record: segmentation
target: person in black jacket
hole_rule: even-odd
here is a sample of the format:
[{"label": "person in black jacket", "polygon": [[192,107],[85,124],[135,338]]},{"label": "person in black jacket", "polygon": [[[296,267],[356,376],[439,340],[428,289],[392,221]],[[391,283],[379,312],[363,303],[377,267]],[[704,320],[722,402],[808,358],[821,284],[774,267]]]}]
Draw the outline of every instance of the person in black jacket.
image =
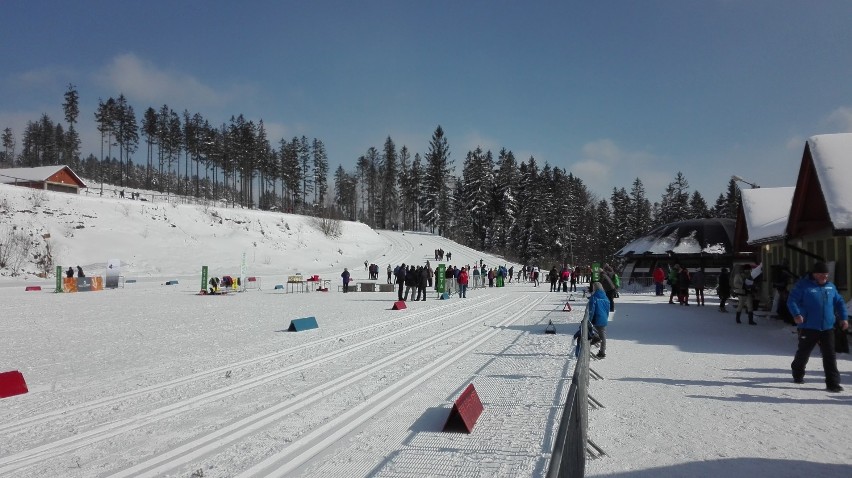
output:
[{"label": "person in black jacket", "polygon": [[395,281],[398,286],[398,300],[403,301],[403,289],[405,284],[405,280],[407,269],[405,262],[396,269],[395,276],[396,277]]},{"label": "person in black jacket", "polygon": [[426,301],[426,290],[428,282],[429,273],[427,268],[423,266],[418,266],[416,275],[417,279],[417,292],[416,301]]},{"label": "person in black jacket", "polygon": [[81,266],[77,266],[77,269],[78,277],[85,277],[85,275]]},{"label": "person in black jacket", "polygon": [[341,275],[342,281],[342,285],[343,293],[347,293],[348,291],[348,285],[350,281],[351,275],[347,268],[344,268],[344,270]]},{"label": "person in black jacket", "polygon": [[407,301],[410,293],[412,298],[415,297],[414,293],[417,287],[418,279],[418,275],[414,265],[411,265],[406,272],[405,277],[405,283],[406,287],[405,292],[403,298],[404,301]]},{"label": "person in black jacket", "polygon": [[722,267],[718,280],[717,293],[720,300],[720,312],[727,312],[726,306],[726,302],[731,296],[730,274],[727,268]]},{"label": "person in black jacket", "polygon": [[69,278],[73,278],[74,274],[74,271],[72,267],[68,267],[70,268],[66,271],[66,277]]}]

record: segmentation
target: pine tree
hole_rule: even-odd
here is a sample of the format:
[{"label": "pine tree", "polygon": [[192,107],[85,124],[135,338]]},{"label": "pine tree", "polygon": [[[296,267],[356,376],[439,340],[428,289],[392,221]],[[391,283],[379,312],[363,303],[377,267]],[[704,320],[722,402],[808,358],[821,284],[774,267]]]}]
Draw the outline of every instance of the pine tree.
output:
[{"label": "pine tree", "polygon": [[566,179],[565,203],[568,212],[565,226],[569,260],[573,264],[589,264],[593,259],[592,238],[589,232],[593,230],[594,216],[594,198],[581,179],[569,173]]},{"label": "pine tree", "polygon": [[289,142],[283,139],[280,140],[278,156],[281,164],[279,170],[282,183],[282,198],[284,202],[282,209],[289,212],[295,212],[297,199],[300,195],[299,188],[301,183],[298,150],[299,139],[295,137]]},{"label": "pine tree", "polygon": [[389,135],[384,144],[381,162],[381,180],[382,184],[381,191],[381,202],[382,206],[379,227],[386,229],[388,226],[399,223],[398,212],[399,197],[396,189],[399,174],[398,165],[398,161],[395,144]]},{"label": "pine tree", "polygon": [[[114,118],[115,138],[119,148],[119,166],[120,182],[121,186],[125,185],[126,170],[130,170],[130,155],[137,150],[139,137],[137,124],[133,108],[128,103],[124,95],[120,94],[114,105]],[[125,170],[125,159],[128,167]]]},{"label": "pine tree", "polygon": [[411,202],[408,206],[411,211],[411,221],[410,228],[420,230],[422,221],[422,211],[424,207],[423,181],[424,173],[421,156],[416,152],[412,163],[409,176],[409,182]]},{"label": "pine tree", "polygon": [[645,194],[644,186],[640,178],[637,177],[633,182],[630,194],[630,211],[628,215],[629,228],[628,229],[628,239],[632,240],[642,236],[650,231],[652,223],[652,216],[651,205]]},{"label": "pine tree", "polygon": [[490,209],[493,219],[485,240],[485,249],[499,252],[504,254],[508,254],[507,244],[518,213],[517,191],[520,175],[516,161],[513,153],[503,148],[499,153],[497,162],[493,188],[491,189]]},{"label": "pine tree", "polygon": [[314,189],[313,176],[311,173],[311,151],[308,139],[304,135],[300,138],[298,147],[299,155],[300,173],[302,181],[302,205],[307,204],[307,196],[312,193]]},{"label": "pine tree", "polygon": [[608,237],[608,241],[617,249],[619,249],[633,239],[633,235],[630,222],[630,216],[632,209],[630,198],[625,188],[618,189],[614,188],[610,199],[612,218],[612,229]]},{"label": "pine tree", "polygon": [[81,142],[78,134],[75,128],[79,114],[79,95],[74,84],[69,84],[64,97],[63,109],[66,121],[69,125],[65,140],[66,149],[64,152],[64,162],[73,165],[78,165],[80,156],[80,146]]},{"label": "pine tree", "polygon": [[478,146],[474,151],[468,152],[463,165],[462,180],[459,185],[459,196],[455,209],[458,215],[459,231],[464,244],[481,250],[484,249],[485,230],[489,223],[489,201],[491,193],[493,166],[489,161],[490,156],[485,154]]},{"label": "pine tree", "polygon": [[724,217],[732,219],[736,219],[738,214],[739,207],[741,200],[741,194],[736,182],[734,179],[730,179],[728,184],[726,198],[725,196],[726,202],[725,215]]},{"label": "pine tree", "polygon": [[2,136],[2,140],[4,152],[2,164],[8,167],[12,167],[14,164],[15,147],[16,143],[15,137],[13,131],[8,127],[4,129]]},{"label": "pine tree", "polygon": [[424,223],[430,227],[434,234],[436,226],[439,234],[445,234],[451,222],[450,197],[449,185],[452,164],[449,158],[450,154],[448,144],[440,124],[433,134],[426,157],[425,175],[423,183],[424,204],[425,208],[424,215]]},{"label": "pine tree", "polygon": [[595,247],[596,252],[595,257],[603,263],[611,262],[613,254],[624,245],[622,244],[616,244],[611,238],[614,231],[614,225],[611,212],[608,203],[604,200],[600,200],[597,205],[594,215],[595,219],[595,231],[594,235]]},{"label": "pine tree", "polygon": [[357,188],[356,181],[354,176],[346,173],[342,166],[338,166],[334,176],[335,182],[335,203],[339,209],[343,217],[353,221],[356,219],[357,198]]},{"label": "pine tree", "polygon": [[153,168],[153,146],[158,143],[157,112],[150,106],[143,115],[142,126],[142,133],[146,140],[147,149],[146,156],[146,181],[145,186],[147,189],[151,189],[151,183]]},{"label": "pine tree", "polygon": [[414,210],[410,207],[412,203],[416,204],[417,200],[417,196],[413,195],[411,190],[412,174],[410,161],[410,153],[404,144],[399,153],[399,171],[397,177],[400,202],[400,207],[402,215],[401,221],[403,229],[410,229],[413,222]]},{"label": "pine tree", "polygon": [[657,225],[667,224],[673,222],[682,221],[690,218],[688,183],[686,179],[681,172],[678,172],[674,180],[667,187],[662,197],[660,208],[661,213],[657,220]]},{"label": "pine tree", "polygon": [[328,158],[324,144],[321,140],[314,138],[312,145],[312,150],[315,190],[315,202],[324,208],[326,201],[326,197],[328,190],[328,175],[329,169]]},{"label": "pine tree", "polygon": [[697,219],[710,218],[711,214],[707,204],[700,192],[694,191],[690,199],[689,204],[690,214],[692,218]]}]

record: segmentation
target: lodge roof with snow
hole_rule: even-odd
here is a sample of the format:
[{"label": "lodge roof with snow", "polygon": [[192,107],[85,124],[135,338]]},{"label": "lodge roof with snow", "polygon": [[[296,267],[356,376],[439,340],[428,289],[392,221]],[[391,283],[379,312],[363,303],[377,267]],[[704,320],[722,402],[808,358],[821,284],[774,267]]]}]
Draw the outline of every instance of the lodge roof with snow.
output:
[{"label": "lodge roof with snow", "polygon": [[741,190],[742,203],[741,216],[745,222],[746,241],[749,245],[753,245],[780,240],[785,236],[786,229],[795,187],[779,187],[777,188],[758,188]]},{"label": "lodge roof with snow", "polygon": [[852,235],[852,190],[848,183],[852,173],[852,133],[816,135],[809,138],[805,146],[786,230],[787,236],[799,236],[816,232],[826,227],[830,227],[834,235]]},{"label": "lodge roof with snow", "polygon": [[657,227],[644,236],[629,243],[615,254],[620,257],[647,256],[667,256],[671,254],[683,255],[696,254],[716,254],[720,255],[733,254],[733,242],[735,227],[735,221],[731,219],[710,218],[712,219],[697,219],[675,222]]}]

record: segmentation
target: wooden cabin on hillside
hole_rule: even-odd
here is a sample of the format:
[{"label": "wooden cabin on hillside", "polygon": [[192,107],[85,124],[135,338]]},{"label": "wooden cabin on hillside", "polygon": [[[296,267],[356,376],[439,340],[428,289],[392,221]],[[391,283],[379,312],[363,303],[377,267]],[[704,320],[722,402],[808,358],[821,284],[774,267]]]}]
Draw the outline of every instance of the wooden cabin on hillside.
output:
[{"label": "wooden cabin on hillside", "polygon": [[55,166],[47,166],[28,168],[16,168],[0,169],[0,183],[45,190],[78,194],[81,188],[88,187],[70,167],[62,165]]}]

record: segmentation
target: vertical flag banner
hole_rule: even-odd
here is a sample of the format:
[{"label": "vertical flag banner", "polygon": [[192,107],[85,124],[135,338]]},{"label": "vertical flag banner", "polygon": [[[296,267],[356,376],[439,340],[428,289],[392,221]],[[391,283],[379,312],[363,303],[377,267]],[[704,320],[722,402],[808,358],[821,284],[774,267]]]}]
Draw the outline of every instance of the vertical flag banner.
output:
[{"label": "vertical flag banner", "polygon": [[436,291],[440,293],[445,292],[445,287],[446,277],[445,279],[446,265],[444,264],[439,264],[437,267],[438,274],[436,278]]},{"label": "vertical flag banner", "polygon": [[204,292],[207,288],[208,266],[203,266],[202,269],[201,286],[200,290]]}]

